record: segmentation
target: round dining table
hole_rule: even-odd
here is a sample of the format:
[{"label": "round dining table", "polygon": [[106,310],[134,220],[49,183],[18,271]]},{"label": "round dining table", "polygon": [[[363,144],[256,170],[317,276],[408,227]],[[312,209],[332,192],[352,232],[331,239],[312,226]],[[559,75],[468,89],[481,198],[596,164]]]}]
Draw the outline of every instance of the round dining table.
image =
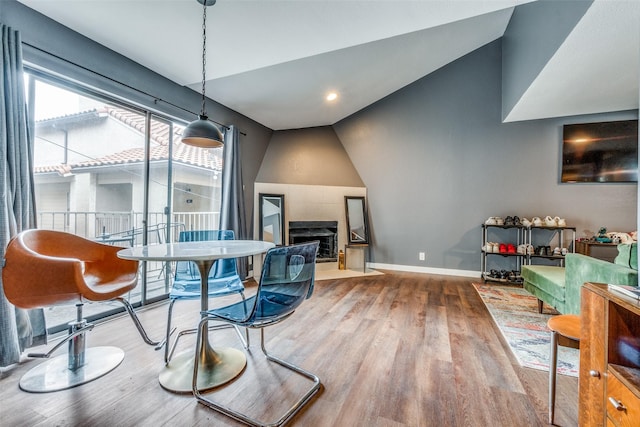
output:
[{"label": "round dining table", "polygon": [[[213,264],[217,259],[246,257],[263,253],[274,247],[274,243],[254,240],[220,240],[216,241],[196,241],[149,245],[123,249],[117,254],[120,258],[141,261],[160,261],[164,262],[191,261],[197,265],[201,279],[201,318],[208,309],[208,275]],[[246,365],[246,356],[243,351],[229,347],[215,349],[210,345],[205,322],[202,333],[202,346],[194,350],[198,353],[199,373],[196,384],[199,391],[208,390],[231,381],[241,373]],[[185,351],[173,357],[160,373],[159,380],[163,388],[176,392],[192,392],[195,355],[193,351]]]}]

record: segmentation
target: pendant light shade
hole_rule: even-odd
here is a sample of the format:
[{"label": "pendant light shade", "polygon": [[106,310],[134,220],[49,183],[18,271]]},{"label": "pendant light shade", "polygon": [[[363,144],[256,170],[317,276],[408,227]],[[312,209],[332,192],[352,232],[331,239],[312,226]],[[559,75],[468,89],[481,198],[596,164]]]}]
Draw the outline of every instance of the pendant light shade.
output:
[{"label": "pendant light shade", "polygon": [[223,146],[223,138],[222,134],[217,126],[208,120],[206,113],[205,105],[206,95],[205,91],[206,77],[206,14],[207,6],[215,4],[215,0],[196,0],[203,5],[203,22],[202,27],[203,33],[202,58],[202,108],[198,119],[192,122],[184,129],[182,137],[182,143],[192,146],[203,148],[217,148]]},{"label": "pendant light shade", "polygon": [[182,136],[182,142],[185,144],[202,148],[217,148],[223,146],[223,137],[218,127],[208,120],[207,116],[200,115],[198,120],[191,122],[184,130]]}]

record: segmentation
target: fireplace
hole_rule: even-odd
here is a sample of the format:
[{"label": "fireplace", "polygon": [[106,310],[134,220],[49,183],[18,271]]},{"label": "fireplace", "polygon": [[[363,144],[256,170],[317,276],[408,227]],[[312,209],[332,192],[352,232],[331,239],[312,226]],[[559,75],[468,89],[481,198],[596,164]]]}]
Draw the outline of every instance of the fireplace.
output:
[{"label": "fireplace", "polygon": [[338,225],[337,221],[289,221],[289,244],[295,244],[318,240],[320,243],[317,258],[317,262],[333,262],[337,261],[338,250],[337,235],[337,231]]}]

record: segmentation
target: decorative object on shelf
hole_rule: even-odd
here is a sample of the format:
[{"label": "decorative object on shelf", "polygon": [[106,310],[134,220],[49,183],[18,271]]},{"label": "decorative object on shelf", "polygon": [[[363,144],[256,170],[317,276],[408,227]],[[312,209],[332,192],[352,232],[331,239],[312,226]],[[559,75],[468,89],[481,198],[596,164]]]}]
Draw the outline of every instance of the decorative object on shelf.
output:
[{"label": "decorative object on shelf", "polygon": [[201,112],[198,119],[190,123],[183,131],[182,140],[184,144],[202,148],[217,148],[223,146],[223,137],[218,127],[208,120],[205,104],[206,96],[206,15],[207,7],[215,4],[217,0],[197,0],[203,7],[202,42],[203,40],[202,55],[202,103]]},{"label": "decorative object on shelf", "polygon": [[339,270],[345,270],[345,254],[343,250],[341,249],[338,254],[338,266]]},{"label": "decorative object on shelf", "polygon": [[596,241],[600,243],[611,243],[612,239],[611,238],[607,236],[607,230],[605,227],[601,227],[598,232],[598,234],[595,238]]}]

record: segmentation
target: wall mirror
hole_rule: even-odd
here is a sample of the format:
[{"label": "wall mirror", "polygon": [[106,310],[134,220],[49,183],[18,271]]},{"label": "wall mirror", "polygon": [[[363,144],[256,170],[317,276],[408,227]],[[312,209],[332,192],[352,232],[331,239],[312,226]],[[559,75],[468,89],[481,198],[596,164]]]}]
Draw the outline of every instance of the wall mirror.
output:
[{"label": "wall mirror", "polygon": [[272,194],[267,194],[259,193],[259,239],[264,241],[271,242],[278,246],[284,245],[284,239],[285,235],[284,226],[284,195]]},{"label": "wall mirror", "polygon": [[348,234],[348,244],[368,244],[369,242],[365,197],[345,196],[346,214],[346,222]]}]

